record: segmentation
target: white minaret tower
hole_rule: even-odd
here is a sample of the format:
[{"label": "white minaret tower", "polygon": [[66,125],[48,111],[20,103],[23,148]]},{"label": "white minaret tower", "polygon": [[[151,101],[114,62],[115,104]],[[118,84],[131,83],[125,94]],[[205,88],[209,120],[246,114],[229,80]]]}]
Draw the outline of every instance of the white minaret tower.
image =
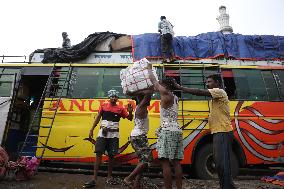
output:
[{"label": "white minaret tower", "polygon": [[229,14],[226,13],[226,8],[225,6],[221,6],[220,5],[219,10],[220,15],[216,18],[218,21],[220,25],[220,31],[224,34],[231,34],[233,32],[233,28],[230,26],[229,25]]}]

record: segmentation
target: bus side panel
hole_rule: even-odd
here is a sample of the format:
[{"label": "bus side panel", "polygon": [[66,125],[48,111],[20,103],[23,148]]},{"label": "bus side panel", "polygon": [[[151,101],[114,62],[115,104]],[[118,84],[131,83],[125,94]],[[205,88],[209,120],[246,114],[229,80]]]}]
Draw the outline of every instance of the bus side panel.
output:
[{"label": "bus side panel", "polygon": [[284,137],[284,102],[236,102],[238,101],[230,103],[233,105],[231,111],[233,110],[233,117],[232,124],[235,129],[235,135],[241,144],[246,156],[247,164],[277,163],[281,163],[281,156],[283,163],[284,151],[283,145]]},{"label": "bus side panel", "polygon": [[[283,156],[283,147],[281,146],[284,136],[283,129],[284,131],[283,121],[284,103],[280,102],[245,102],[231,101],[231,118],[235,136],[239,141],[245,153],[247,164],[254,164],[279,162],[279,156]],[[58,113],[54,123],[44,156],[44,159],[58,159],[68,161],[94,161],[94,141],[90,140],[88,135],[100,104],[106,102],[108,99],[63,99],[60,104]],[[185,150],[183,164],[192,164],[192,152],[196,146],[196,142],[204,135],[203,131],[208,132],[208,125],[207,121],[208,115],[208,110],[207,101],[189,101],[183,103],[183,108],[200,110],[205,112],[187,112],[179,113],[179,118],[184,118],[179,121],[183,131],[183,143]],[[120,162],[137,163],[137,158],[129,142],[129,136],[134,124],[128,120],[122,119],[120,122],[120,154],[117,158]],[[152,100],[149,107],[150,127],[148,136],[150,145],[153,150],[153,155],[157,156],[155,149],[156,140],[155,131],[160,125],[160,117],[159,100]],[[134,103],[128,100],[120,100],[121,105],[126,106],[128,102]],[[99,127],[98,125],[94,132],[94,140],[96,137]],[[45,135],[46,131],[42,128],[39,135]],[[47,125],[43,119],[40,125]],[[47,110],[43,115],[50,113]],[[40,137],[39,142],[44,141]],[[41,152],[38,149],[37,153]]]}]

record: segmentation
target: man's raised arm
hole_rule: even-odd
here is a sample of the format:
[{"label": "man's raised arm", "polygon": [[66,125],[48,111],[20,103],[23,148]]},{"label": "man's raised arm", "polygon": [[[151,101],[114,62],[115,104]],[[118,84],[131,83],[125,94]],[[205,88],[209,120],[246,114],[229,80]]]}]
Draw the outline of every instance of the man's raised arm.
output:
[{"label": "man's raised arm", "polygon": [[133,120],[133,106],[129,103],[127,106],[128,116],[126,118],[131,121]]},{"label": "man's raised arm", "polygon": [[208,89],[202,89],[190,88],[182,86],[175,82],[174,85],[175,88],[182,91],[186,93],[188,93],[199,96],[205,96],[212,97],[212,96]]},{"label": "man's raised arm", "polygon": [[147,65],[148,70],[149,78],[152,83],[153,83],[154,89],[156,91],[160,91],[160,87],[161,87],[158,81],[154,75],[153,72],[152,68],[152,64],[148,63],[148,67]]}]

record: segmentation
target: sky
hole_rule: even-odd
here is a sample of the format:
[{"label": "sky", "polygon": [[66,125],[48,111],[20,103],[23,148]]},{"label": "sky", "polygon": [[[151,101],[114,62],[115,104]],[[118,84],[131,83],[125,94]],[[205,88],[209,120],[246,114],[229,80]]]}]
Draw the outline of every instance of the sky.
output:
[{"label": "sky", "polygon": [[219,14],[219,6],[223,5],[227,7],[227,12],[230,16],[230,24],[233,28],[234,32],[246,35],[275,35],[284,36],[284,0],[142,0],[75,0],[2,0],[0,4],[1,8],[0,15],[0,55],[13,56],[28,55],[37,49],[62,47],[62,38],[61,33],[64,31],[68,33],[72,45],[78,44],[82,41],[90,34],[97,32],[109,31],[119,33],[134,35],[145,33],[156,33],[160,16],[164,15],[174,26],[175,36],[194,36],[202,33],[218,31],[219,27],[219,23],[216,19]]}]

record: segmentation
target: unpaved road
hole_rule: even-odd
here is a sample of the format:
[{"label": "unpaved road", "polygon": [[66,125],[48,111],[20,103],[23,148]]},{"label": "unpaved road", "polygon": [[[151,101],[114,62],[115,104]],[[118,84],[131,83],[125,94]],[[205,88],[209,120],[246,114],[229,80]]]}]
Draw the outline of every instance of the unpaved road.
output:
[{"label": "unpaved road", "polygon": [[[91,175],[78,174],[58,173],[39,172],[35,177],[28,181],[24,181],[16,182],[18,181],[8,180],[0,181],[0,189],[81,189],[84,182],[91,179]],[[246,177],[240,177],[234,181],[238,189],[284,189],[281,187],[261,182],[259,179],[246,180]],[[187,179],[183,179],[184,189],[219,189],[218,180],[212,180],[204,181],[206,180]],[[162,188],[162,178],[144,178],[144,189],[151,188],[158,188]],[[106,180],[105,177],[99,177],[98,184],[96,188],[103,189],[126,189],[127,187],[120,185],[114,185],[116,186],[106,184]]]}]

